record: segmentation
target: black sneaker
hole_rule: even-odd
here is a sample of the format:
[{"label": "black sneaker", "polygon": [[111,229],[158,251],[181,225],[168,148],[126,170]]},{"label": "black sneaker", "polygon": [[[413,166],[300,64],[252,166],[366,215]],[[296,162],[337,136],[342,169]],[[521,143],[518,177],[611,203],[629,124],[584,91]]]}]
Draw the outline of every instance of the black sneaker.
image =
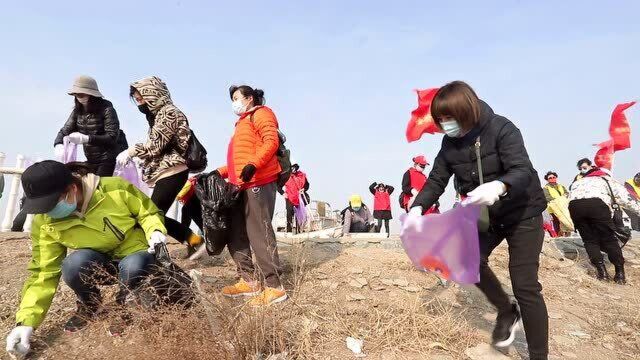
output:
[{"label": "black sneaker", "polygon": [[109,336],[118,337],[124,335],[125,331],[132,323],[132,315],[127,311],[123,309],[123,313],[117,315],[111,322],[108,329]]},{"label": "black sneaker", "polygon": [[63,328],[65,332],[72,333],[79,331],[85,328],[89,322],[94,319],[98,311],[99,305],[86,305],[82,303],[78,302],[76,312],[72,316],[65,324]]},{"label": "black sneaker", "polygon": [[510,311],[502,314],[498,314],[495,327],[492,334],[493,346],[500,348],[505,348],[510,346],[515,339],[516,332],[520,327],[521,315],[517,305],[514,302]]}]

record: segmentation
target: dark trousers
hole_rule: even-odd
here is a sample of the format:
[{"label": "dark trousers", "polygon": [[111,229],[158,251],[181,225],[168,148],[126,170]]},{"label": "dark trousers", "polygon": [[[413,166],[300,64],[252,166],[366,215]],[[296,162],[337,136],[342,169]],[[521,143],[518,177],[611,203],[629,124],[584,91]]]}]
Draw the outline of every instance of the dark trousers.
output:
[{"label": "dark trousers", "polygon": [[488,258],[492,251],[505,239],[507,240],[509,255],[509,271],[514,294],[520,307],[531,359],[546,359],[548,354],[548,315],[544,299],[541,293],[542,287],[538,280],[539,257],[541,252],[544,235],[542,225],[543,221],[541,215],[522,221],[508,229],[492,230],[487,233],[480,233],[480,252],[481,256],[480,273],[480,282],[476,285],[501,314],[512,310],[510,300],[503,289],[498,279],[488,265]]},{"label": "dark trousers", "polygon": [[103,177],[112,177],[115,169],[116,161],[114,158],[113,160],[109,160],[104,162],[95,164],[91,163],[89,163],[89,167],[90,166],[93,173],[98,176]]},{"label": "dark trousers", "polygon": [[242,194],[240,203],[236,205],[233,211],[231,229],[231,238],[228,246],[230,254],[237,266],[238,273],[245,281],[252,281],[255,277],[255,270],[252,258],[252,250],[255,255],[258,269],[258,274],[263,276],[267,287],[281,287],[280,276],[280,263],[275,235],[272,225],[276,199],[276,182],[266,185],[245,190]]},{"label": "dark trousers", "polygon": [[382,227],[382,223],[384,222],[385,229],[387,234],[391,234],[390,233],[389,225],[390,223],[389,219],[377,219],[377,223],[376,232],[378,232],[380,231]]},{"label": "dark trousers", "polygon": [[562,236],[561,225],[560,221],[555,214],[551,214],[552,219],[552,223],[557,236]]},{"label": "dark trousers", "polygon": [[294,226],[298,233],[299,232],[299,228],[297,222],[295,218],[294,206],[289,200],[285,200],[286,202],[286,219],[287,223],[286,228],[286,232],[291,233],[291,231],[292,233]]},{"label": "dark trousers", "polygon": [[[151,198],[158,208],[164,212],[165,212],[165,224],[168,234],[175,239],[183,243],[187,242],[192,234],[192,232],[190,228],[173,219],[166,216],[166,213],[175,201],[177,195],[184,186],[188,178],[188,169],[182,172],[160,180],[155,184]],[[201,214],[200,210],[200,223],[196,222],[202,228]],[[192,218],[195,220],[197,218],[197,214],[192,214]]]},{"label": "dark trousers", "polygon": [[81,249],[73,252],[64,259],[62,266],[62,277],[65,282],[76,294],[80,302],[86,305],[97,305],[100,301],[100,291],[98,286],[109,284],[112,276],[117,276],[121,289],[116,299],[123,304],[128,290],[135,290],[142,280],[150,273],[155,262],[155,256],[143,250],[132,254],[116,262],[107,255],[90,249]]},{"label": "dark trousers", "polygon": [[614,227],[611,210],[601,199],[584,199],[572,200],[569,205],[569,209],[573,222],[583,241],[587,253],[592,263],[598,263],[603,261],[602,250],[607,254],[611,263],[617,265],[624,265],[624,260],[622,251],[614,235]]}]

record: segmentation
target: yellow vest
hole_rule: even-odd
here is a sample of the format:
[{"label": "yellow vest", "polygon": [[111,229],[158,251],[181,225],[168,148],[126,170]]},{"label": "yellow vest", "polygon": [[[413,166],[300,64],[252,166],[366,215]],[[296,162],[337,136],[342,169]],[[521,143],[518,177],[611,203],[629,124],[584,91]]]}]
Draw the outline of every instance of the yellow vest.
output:
[{"label": "yellow vest", "polygon": [[635,184],[634,179],[628,179],[626,183],[632,186],[636,194],[636,195],[640,197],[640,186],[638,186]]},{"label": "yellow vest", "polygon": [[550,185],[546,185],[545,187],[548,191],[550,195],[553,199],[555,199],[559,197],[564,196],[566,192],[564,186],[560,185],[559,184],[557,189],[554,187]]}]

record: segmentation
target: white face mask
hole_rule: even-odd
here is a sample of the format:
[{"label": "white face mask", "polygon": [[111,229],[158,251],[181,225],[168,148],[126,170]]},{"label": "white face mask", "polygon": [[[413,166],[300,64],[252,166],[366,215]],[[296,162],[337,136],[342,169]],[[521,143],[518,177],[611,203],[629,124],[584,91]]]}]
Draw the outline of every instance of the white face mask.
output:
[{"label": "white face mask", "polygon": [[451,119],[449,120],[441,121],[440,125],[447,136],[452,137],[460,137],[462,132],[460,127],[458,123],[455,119]]},{"label": "white face mask", "polygon": [[580,172],[581,174],[585,174],[591,169],[582,169],[581,167]]},{"label": "white face mask", "polygon": [[236,115],[240,115],[244,113],[246,110],[246,105],[244,105],[240,99],[237,100],[232,102],[232,107],[233,111]]}]

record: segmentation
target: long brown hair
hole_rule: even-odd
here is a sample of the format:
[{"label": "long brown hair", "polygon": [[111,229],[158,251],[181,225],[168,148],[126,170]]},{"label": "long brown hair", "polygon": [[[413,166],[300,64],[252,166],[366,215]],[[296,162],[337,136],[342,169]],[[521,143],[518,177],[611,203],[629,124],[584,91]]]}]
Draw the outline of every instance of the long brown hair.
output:
[{"label": "long brown hair", "polygon": [[441,122],[447,118],[453,118],[458,122],[463,131],[467,131],[474,127],[478,122],[480,115],[480,109],[479,100],[473,89],[466,83],[462,81],[454,81],[445,85],[439,89],[434,98],[431,105],[430,111],[436,125],[441,128]]}]

